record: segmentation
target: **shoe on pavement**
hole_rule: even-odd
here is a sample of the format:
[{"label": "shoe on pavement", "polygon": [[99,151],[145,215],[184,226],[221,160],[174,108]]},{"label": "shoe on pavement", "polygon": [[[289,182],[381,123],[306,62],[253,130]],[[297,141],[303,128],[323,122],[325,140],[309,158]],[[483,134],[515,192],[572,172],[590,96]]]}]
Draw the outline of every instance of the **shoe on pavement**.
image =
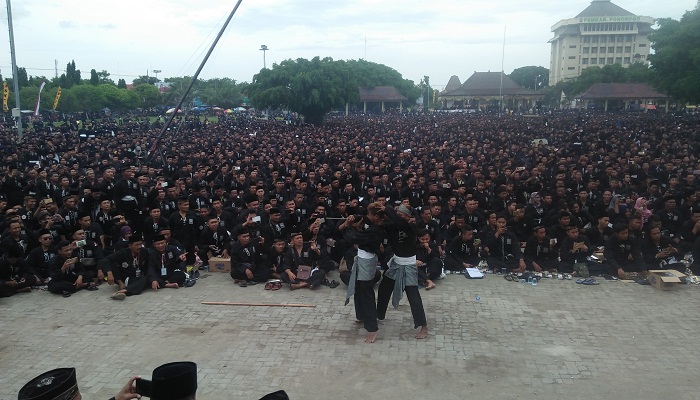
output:
[{"label": "shoe on pavement", "polygon": [[125,293],[117,292],[119,293],[114,293],[111,297],[111,299],[118,300],[123,300],[127,297]]}]

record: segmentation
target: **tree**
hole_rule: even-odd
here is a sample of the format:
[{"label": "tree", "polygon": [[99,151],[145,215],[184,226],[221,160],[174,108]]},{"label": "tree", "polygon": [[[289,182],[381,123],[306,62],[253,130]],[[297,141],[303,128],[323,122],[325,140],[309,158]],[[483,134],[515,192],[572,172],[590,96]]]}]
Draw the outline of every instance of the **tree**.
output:
[{"label": "tree", "polygon": [[91,69],[89,83],[94,86],[98,85],[99,83],[99,77],[96,70],[95,69]]},{"label": "tree", "polygon": [[547,68],[540,66],[524,66],[516,69],[508,76],[514,81],[523,87],[535,90],[539,90],[545,87],[549,86],[548,77],[549,79],[549,71]]},{"label": "tree", "polygon": [[79,85],[81,82],[81,74],[80,70],[77,70],[74,60],[67,64],[66,68],[66,72],[60,76],[59,81],[60,86],[67,89],[75,85]]},{"label": "tree", "polygon": [[657,88],[681,100],[696,102],[700,102],[700,1],[694,10],[686,12],[680,21],[664,18],[657,21],[659,28],[649,36],[655,53],[648,56],[655,74],[655,80]]},{"label": "tree", "polygon": [[18,84],[20,88],[29,86],[29,80],[27,72],[25,68],[23,67],[17,67]]},{"label": "tree", "polygon": [[402,78],[398,72],[386,66],[365,61],[334,61],[331,57],[324,58],[316,57],[311,60],[304,59],[288,60],[273,65],[271,69],[263,69],[254,78],[248,89],[256,108],[283,108],[302,114],[311,123],[318,124],[323,121],[323,116],[335,108],[344,107],[346,103],[356,103],[359,99],[358,87],[365,86],[371,87],[383,85],[392,85],[411,101],[415,101],[421,91],[413,82]]},{"label": "tree", "polygon": [[159,104],[160,97],[160,93],[154,85],[150,84],[142,84],[135,86],[132,90],[137,96],[141,100],[140,107],[150,108],[155,106]]},{"label": "tree", "polygon": [[123,89],[127,89],[127,85],[124,79],[119,79],[117,85],[118,88]]},{"label": "tree", "polygon": [[97,72],[97,73],[99,84],[109,84],[114,85],[114,81],[110,78],[110,74],[105,70],[101,70],[103,71]]},{"label": "tree", "polygon": [[153,85],[159,81],[156,77],[144,76],[139,76],[138,78],[134,79],[132,83],[136,86],[136,85],[147,84]]}]

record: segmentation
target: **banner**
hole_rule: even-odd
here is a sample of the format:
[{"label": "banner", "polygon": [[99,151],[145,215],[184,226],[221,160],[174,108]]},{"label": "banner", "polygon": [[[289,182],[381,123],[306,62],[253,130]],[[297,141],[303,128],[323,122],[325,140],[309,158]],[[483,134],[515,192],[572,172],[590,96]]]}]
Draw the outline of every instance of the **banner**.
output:
[{"label": "banner", "polygon": [[34,114],[36,116],[38,116],[39,112],[40,103],[41,97],[41,93],[43,90],[45,86],[45,81],[42,81],[42,83],[39,89],[39,91]]},{"label": "banner", "polygon": [[8,104],[9,93],[9,89],[7,83],[8,82],[3,82],[3,91],[4,89],[3,96],[3,111],[9,111]]},{"label": "banner", "polygon": [[53,110],[56,110],[61,94],[61,88],[59,85],[57,92],[53,105]]}]

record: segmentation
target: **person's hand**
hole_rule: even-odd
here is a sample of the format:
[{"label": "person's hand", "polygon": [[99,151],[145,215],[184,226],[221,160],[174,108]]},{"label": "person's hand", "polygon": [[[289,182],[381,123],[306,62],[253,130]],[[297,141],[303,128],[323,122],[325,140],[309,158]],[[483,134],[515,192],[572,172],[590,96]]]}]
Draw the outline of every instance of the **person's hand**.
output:
[{"label": "person's hand", "polygon": [[259,240],[259,244],[264,244],[265,240],[264,242],[264,238],[263,236],[259,236],[258,238]]},{"label": "person's hand", "polygon": [[536,272],[542,272],[542,269],[537,263],[533,262],[532,265]]},{"label": "person's hand", "polygon": [[310,249],[316,251],[318,251],[318,249],[317,245],[315,241],[311,241],[310,244]]},{"label": "person's hand", "polygon": [[67,259],[63,264],[61,268],[61,271],[64,272],[70,268],[74,265],[74,261],[73,263],[72,259]]},{"label": "person's hand", "polygon": [[424,263],[420,260],[416,260],[416,263],[417,267],[422,267]]},{"label": "person's hand", "polygon": [[157,291],[160,287],[157,281],[153,281],[151,285],[152,289],[155,291]]},{"label": "person's hand", "polygon": [[186,252],[182,254],[178,257],[180,261],[185,261],[187,257],[187,253]]},{"label": "person's hand", "polygon": [[526,265],[523,259],[522,258],[519,262],[519,268],[524,271],[526,269]]},{"label": "person's hand", "polygon": [[620,279],[624,279],[626,278],[626,274],[624,270],[622,268],[618,268],[617,273],[618,271],[618,276]]},{"label": "person's hand", "polygon": [[429,243],[421,243],[421,246],[427,250],[430,250],[430,246]]},{"label": "person's hand", "polygon": [[496,232],[496,235],[494,236],[498,237],[506,233],[507,231],[507,227],[499,227]]},{"label": "person's hand", "polygon": [[137,399],[141,399],[141,395],[136,393],[135,380],[141,378],[139,375],[134,377],[130,378],[126,385],[121,389],[119,393],[117,393],[114,397],[115,400],[124,400]]},{"label": "person's hand", "polygon": [[286,270],[288,276],[291,282],[294,282],[296,279],[296,275],[290,270]]},{"label": "person's hand", "polygon": [[249,279],[247,280],[252,280],[254,276],[251,270],[250,269],[246,269],[245,271],[246,277]]},{"label": "person's hand", "polygon": [[108,271],[107,276],[107,281],[110,286],[114,284],[115,281],[113,273],[110,271]]},{"label": "person's hand", "polygon": [[83,279],[82,275],[79,275],[75,282],[76,289],[77,288],[79,288],[83,286]]},{"label": "person's hand", "polygon": [[15,281],[13,280],[9,280],[5,282],[5,285],[11,288],[16,288],[18,285],[19,284]]},{"label": "person's hand", "polygon": [[105,281],[104,280],[104,274],[102,270],[98,270],[97,277],[99,282]]}]

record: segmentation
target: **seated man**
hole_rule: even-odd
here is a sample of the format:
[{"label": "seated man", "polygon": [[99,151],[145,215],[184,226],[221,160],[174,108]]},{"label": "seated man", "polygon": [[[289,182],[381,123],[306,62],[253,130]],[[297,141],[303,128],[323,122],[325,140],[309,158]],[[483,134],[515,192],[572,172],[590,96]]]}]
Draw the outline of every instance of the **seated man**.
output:
[{"label": "seated man", "polygon": [[436,287],[434,281],[438,279],[442,272],[442,262],[440,258],[440,252],[436,243],[431,238],[430,231],[422,229],[417,232],[418,243],[416,256],[416,260],[418,271],[418,279],[421,284],[425,286],[427,291]]},{"label": "seated man", "polygon": [[553,240],[546,234],[546,228],[540,225],[533,229],[533,234],[528,240],[525,247],[524,254],[527,263],[537,272],[557,270],[559,262],[558,263],[557,254]]},{"label": "seated man", "polygon": [[147,248],[142,247],[143,242],[141,237],[137,235],[132,235],[129,239],[128,247],[118,251],[111,255],[103,259],[100,265],[101,269],[107,271],[108,282],[111,286],[115,281],[119,286],[119,290],[110,297],[115,300],[123,300],[128,296],[141,294],[149,283],[147,276],[149,269],[150,254]]},{"label": "seated man", "polygon": [[646,272],[647,268],[639,248],[633,241],[629,239],[629,230],[627,224],[623,223],[616,223],[613,228],[614,234],[608,241],[605,246],[604,255],[606,262],[610,267],[612,274],[619,276],[622,280],[627,278],[626,272]]},{"label": "seated man", "polygon": [[684,272],[686,267],[678,261],[682,256],[674,245],[674,243],[670,238],[662,236],[660,227],[656,226],[651,226],[648,230],[642,252],[647,266],[660,269],[675,269]]},{"label": "seated man", "polygon": [[57,294],[61,294],[65,297],[69,297],[73,293],[88,286],[88,283],[84,282],[80,265],[77,262],[77,257],[72,257],[75,248],[75,243],[67,241],[61,241],[58,246],[58,254],[52,260],[50,267],[49,274],[51,279],[48,283],[48,290],[52,293]]},{"label": "seated man", "polygon": [[87,288],[93,290],[98,285],[104,282],[104,271],[97,266],[103,257],[100,245],[87,237],[85,232],[82,228],[78,227],[72,235],[73,242],[75,243],[75,249],[73,252],[73,257],[77,257],[78,263],[82,268],[84,280],[90,284]]},{"label": "seated man", "polygon": [[198,247],[199,251],[198,254],[204,265],[208,265],[209,255],[210,254],[214,257],[229,258],[228,250],[231,239],[228,232],[222,227],[220,225],[219,219],[215,216],[210,215],[207,220],[206,225],[199,237]]},{"label": "seated man", "polygon": [[284,265],[284,260],[287,255],[287,253],[291,253],[291,249],[287,245],[287,244],[283,238],[273,238],[272,241],[272,247],[271,247],[267,257],[270,270],[270,276],[273,278],[279,279],[285,268]]},{"label": "seated man", "polygon": [[452,271],[462,271],[466,268],[472,267],[476,267],[480,261],[479,253],[480,239],[475,239],[473,228],[468,224],[461,227],[460,234],[448,243],[445,250],[445,269]]},{"label": "seated man", "polygon": [[[579,272],[584,276],[587,274],[581,269],[581,265],[585,265],[585,270],[588,271],[588,264],[587,260],[593,251],[593,247],[587,237],[579,234],[579,228],[574,225],[569,225],[566,229],[567,237],[560,243],[560,255],[561,261],[559,269],[560,272],[571,273],[575,271]],[[595,265],[591,263],[591,268]],[[595,271],[595,273],[603,271]]]},{"label": "seated man", "polygon": [[251,239],[249,231],[247,228],[240,226],[235,228],[234,233],[236,240],[231,246],[229,253],[231,260],[231,271],[230,275],[239,286],[244,287],[260,282],[266,282],[270,275],[270,270],[265,261],[265,257],[262,251],[262,246],[251,243]]},{"label": "seated man", "polygon": [[[302,233],[298,232],[291,234],[292,245],[291,250],[284,262],[285,271],[281,275],[282,281],[290,284],[290,289],[293,290],[306,287],[313,289],[319,286],[325,278],[325,272],[314,264],[322,252],[316,247],[316,242],[304,243]],[[308,266],[312,268],[310,276],[304,280],[297,277],[299,266]]]},{"label": "seated man", "polygon": [[185,262],[186,260],[186,254],[181,250],[174,246],[168,246],[165,238],[161,233],[153,238],[153,247],[150,252],[151,256],[149,264],[150,270],[148,273],[148,278],[152,289],[157,290],[161,288],[178,288],[184,285],[187,276],[185,272],[186,268]]},{"label": "seated man", "polygon": [[31,292],[31,286],[36,283],[36,279],[27,267],[25,261],[21,258],[22,254],[22,248],[18,245],[11,245],[0,259],[0,297],[8,297],[17,293],[24,292]]},{"label": "seated man", "polygon": [[496,219],[496,230],[489,232],[484,243],[488,249],[489,253],[487,260],[488,267],[496,272],[500,272],[504,269],[508,272],[525,272],[526,266],[518,238],[512,233],[507,230],[507,218],[503,215],[498,215]]},{"label": "seated man", "polygon": [[56,256],[56,250],[53,244],[53,237],[51,233],[48,229],[42,229],[38,231],[39,245],[30,251],[26,259],[30,271],[35,277],[35,282],[31,285],[47,285],[49,278],[49,268],[51,260]]}]

